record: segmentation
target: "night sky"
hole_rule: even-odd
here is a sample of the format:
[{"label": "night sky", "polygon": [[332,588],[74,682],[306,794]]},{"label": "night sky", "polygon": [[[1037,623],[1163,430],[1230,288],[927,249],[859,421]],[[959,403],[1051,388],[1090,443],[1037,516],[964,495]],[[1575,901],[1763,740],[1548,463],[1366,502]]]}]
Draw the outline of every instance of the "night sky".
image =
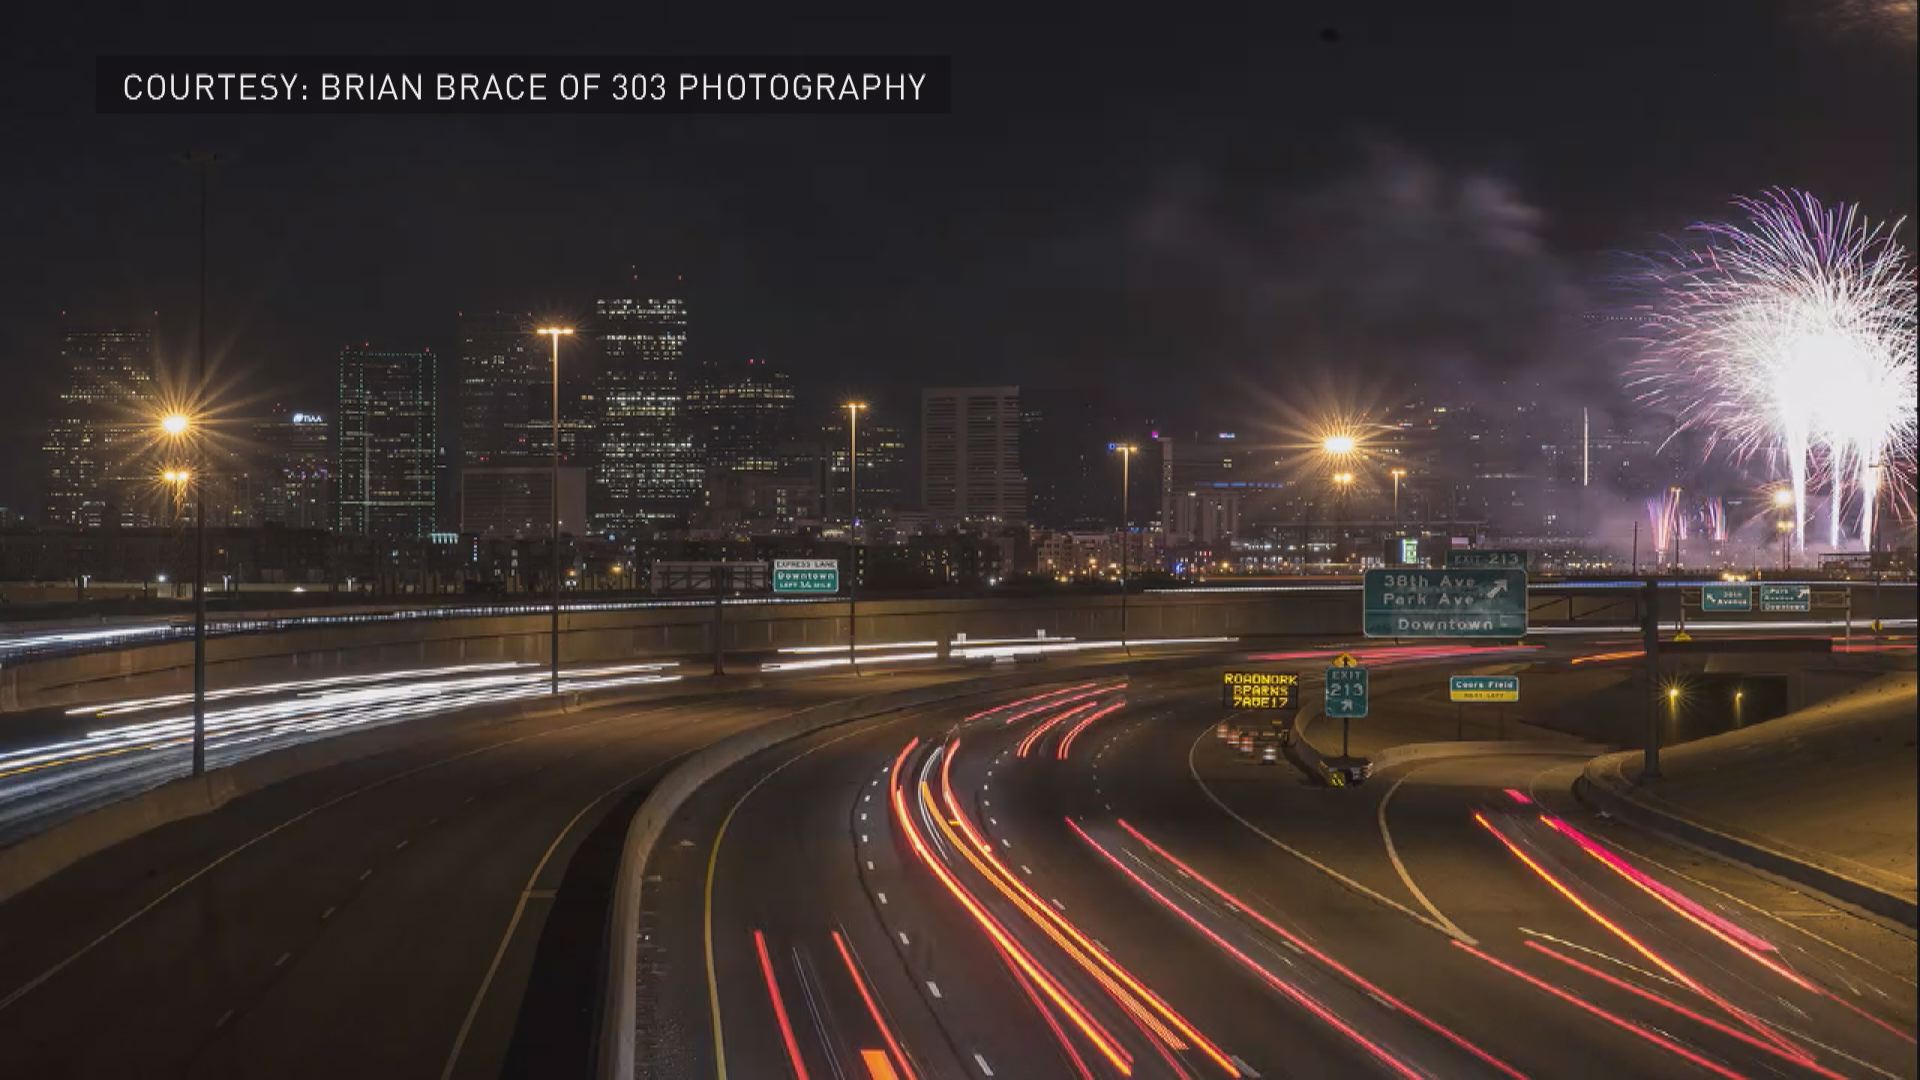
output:
[{"label": "night sky", "polygon": [[[1611,256],[1720,211],[1729,195],[1789,184],[1890,219],[1915,213],[1915,16],[1910,3],[1669,3],[1524,4],[1497,18],[1492,4],[1261,4],[1247,18],[1198,17],[1213,5],[1154,4],[1136,16],[1087,4],[1084,16],[876,20],[812,15],[814,5],[722,5],[704,22],[673,6],[629,4],[623,17],[553,16],[522,4],[497,22],[462,4],[460,22],[157,20],[71,5],[31,5],[11,15],[0,73],[0,358],[10,391],[0,398],[0,506],[38,508],[39,438],[55,392],[62,309],[99,317],[159,308],[169,356],[184,358],[192,324],[195,202],[176,152],[202,146],[228,159],[214,178],[211,335],[223,372],[264,397],[331,411],[332,358],[346,341],[432,346],[452,359],[456,312],[497,306],[579,318],[594,296],[622,292],[630,266],[691,283],[697,356],[765,356],[820,389],[998,382],[1061,385],[1122,381],[1151,409],[1200,417],[1241,412],[1247,386],[1281,399],[1325,375],[1389,384],[1411,372],[1593,373],[1562,332]],[[110,117],[93,113],[93,60],[100,53],[926,53],[952,56],[953,113],[935,117]]]}]

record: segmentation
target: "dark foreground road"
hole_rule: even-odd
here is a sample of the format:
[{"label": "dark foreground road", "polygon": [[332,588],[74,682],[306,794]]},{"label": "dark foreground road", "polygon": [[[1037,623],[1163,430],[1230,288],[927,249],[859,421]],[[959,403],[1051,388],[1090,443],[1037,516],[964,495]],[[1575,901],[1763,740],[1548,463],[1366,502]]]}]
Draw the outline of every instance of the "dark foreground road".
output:
[{"label": "dark foreground road", "polygon": [[[706,695],[484,725],[454,714],[414,722],[418,735],[396,750],[308,774],[231,803],[214,814],[160,828],[81,863],[0,906],[0,1071],[8,1076],[580,1076],[588,1065],[604,946],[607,900],[621,839],[641,798],[679,757],[747,726],[849,693],[848,680],[828,680],[741,695]],[[861,680],[861,691],[904,686],[910,679]]]}]

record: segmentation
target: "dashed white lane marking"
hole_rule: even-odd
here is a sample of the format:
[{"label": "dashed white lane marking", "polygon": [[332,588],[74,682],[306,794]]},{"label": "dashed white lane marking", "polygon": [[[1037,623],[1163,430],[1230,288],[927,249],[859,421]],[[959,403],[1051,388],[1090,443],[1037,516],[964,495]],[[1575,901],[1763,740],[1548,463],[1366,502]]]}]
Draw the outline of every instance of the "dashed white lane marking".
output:
[{"label": "dashed white lane marking", "polygon": [[320,918],[324,921],[330,918],[333,913],[338,909],[334,906],[330,906],[321,913]]},{"label": "dashed white lane marking", "polygon": [[990,824],[996,827],[998,826],[997,818],[990,816],[989,819]]},{"label": "dashed white lane marking", "polygon": [[867,860],[865,865],[867,870],[870,872],[874,871],[875,866],[872,860]]},{"label": "dashed white lane marking", "polygon": [[222,1028],[234,1017],[234,1010],[228,1008],[216,1022],[214,1026],[216,1030]]},{"label": "dashed white lane marking", "polygon": [[1021,864],[1021,868],[1023,872],[1030,876],[1034,873],[1033,872],[1030,867],[1025,864]]},{"label": "dashed white lane marking", "polygon": [[973,1057],[984,1076],[991,1077],[995,1075],[994,1072],[982,1054],[975,1052]]},{"label": "dashed white lane marking", "polygon": [[860,813],[860,820],[865,821],[868,819],[868,814],[864,811]]},{"label": "dashed white lane marking", "polygon": [[1049,898],[1051,903],[1059,910],[1064,911],[1066,906],[1056,898]]},{"label": "dashed white lane marking", "polygon": [[1001,842],[1004,848],[1010,849],[1011,846],[1010,841],[1005,838],[1001,838]]},{"label": "dashed white lane marking", "polygon": [[878,892],[877,895],[879,903],[884,904],[888,904],[887,895],[883,892]]},{"label": "dashed white lane marking", "polygon": [[867,843],[869,840],[868,834],[862,833],[860,838],[862,843]]},{"label": "dashed white lane marking", "polygon": [[291,952],[284,952],[272,965],[276,968],[282,967],[291,957]]},{"label": "dashed white lane marking", "polygon": [[406,839],[403,839],[394,846],[396,851],[402,850],[407,846],[410,841]]},{"label": "dashed white lane marking", "polygon": [[932,980],[926,980],[926,984],[932,996],[936,999],[942,999],[943,995],[936,983]]},{"label": "dashed white lane marking", "polygon": [[870,793],[863,796],[863,802],[870,802],[871,798],[871,794]]},{"label": "dashed white lane marking", "polygon": [[909,936],[903,931],[898,932],[898,936],[903,946],[910,946]]},{"label": "dashed white lane marking", "polygon": [[363,871],[358,880],[363,881],[367,880],[373,872],[372,868],[368,868]]}]

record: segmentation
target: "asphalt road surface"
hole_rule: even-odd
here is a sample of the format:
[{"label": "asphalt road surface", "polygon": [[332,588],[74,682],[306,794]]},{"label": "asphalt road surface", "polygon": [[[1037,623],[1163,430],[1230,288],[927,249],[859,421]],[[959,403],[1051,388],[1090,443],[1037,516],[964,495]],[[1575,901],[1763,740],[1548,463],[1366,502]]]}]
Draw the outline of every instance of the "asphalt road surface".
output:
[{"label": "asphalt road surface", "polygon": [[[6,1076],[580,1076],[587,1070],[605,948],[607,901],[621,839],[645,792],[682,756],[731,732],[850,692],[849,679],[827,679],[746,694],[694,696],[482,725],[447,717],[416,721],[400,748],[306,774],[230,803],[213,814],[165,826],[82,862],[0,906],[0,1036]],[[905,687],[915,676],[861,681],[862,691]]]},{"label": "asphalt road surface", "polygon": [[[877,718],[774,748],[726,774],[692,800],[649,862],[637,1040],[641,1074],[660,1077],[1519,1076],[1915,1076],[1913,937],[1588,813],[1569,794],[1580,756],[1553,752],[1446,759],[1393,768],[1352,789],[1313,788],[1286,765],[1263,765],[1217,736],[1223,714],[1211,672],[1095,678]],[[1373,724],[1355,722],[1355,752],[1380,749],[1379,730],[1452,738],[1453,716],[1425,717],[1413,703],[1428,683],[1472,661],[1458,657],[1412,661],[1375,675]],[[1334,728],[1315,727],[1311,737],[1325,750]]]}]

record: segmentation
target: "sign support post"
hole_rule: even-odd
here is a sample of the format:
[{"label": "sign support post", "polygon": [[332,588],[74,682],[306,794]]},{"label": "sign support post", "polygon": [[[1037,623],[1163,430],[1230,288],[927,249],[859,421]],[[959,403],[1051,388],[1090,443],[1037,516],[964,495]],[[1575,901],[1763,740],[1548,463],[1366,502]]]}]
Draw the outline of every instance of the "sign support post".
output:
[{"label": "sign support post", "polygon": [[1642,627],[1647,685],[1646,706],[1646,732],[1642,776],[1642,780],[1657,779],[1661,776],[1659,767],[1660,739],[1659,713],[1656,702],[1660,689],[1659,684],[1658,589],[1656,579],[1648,578],[1643,589],[1643,612]]}]

